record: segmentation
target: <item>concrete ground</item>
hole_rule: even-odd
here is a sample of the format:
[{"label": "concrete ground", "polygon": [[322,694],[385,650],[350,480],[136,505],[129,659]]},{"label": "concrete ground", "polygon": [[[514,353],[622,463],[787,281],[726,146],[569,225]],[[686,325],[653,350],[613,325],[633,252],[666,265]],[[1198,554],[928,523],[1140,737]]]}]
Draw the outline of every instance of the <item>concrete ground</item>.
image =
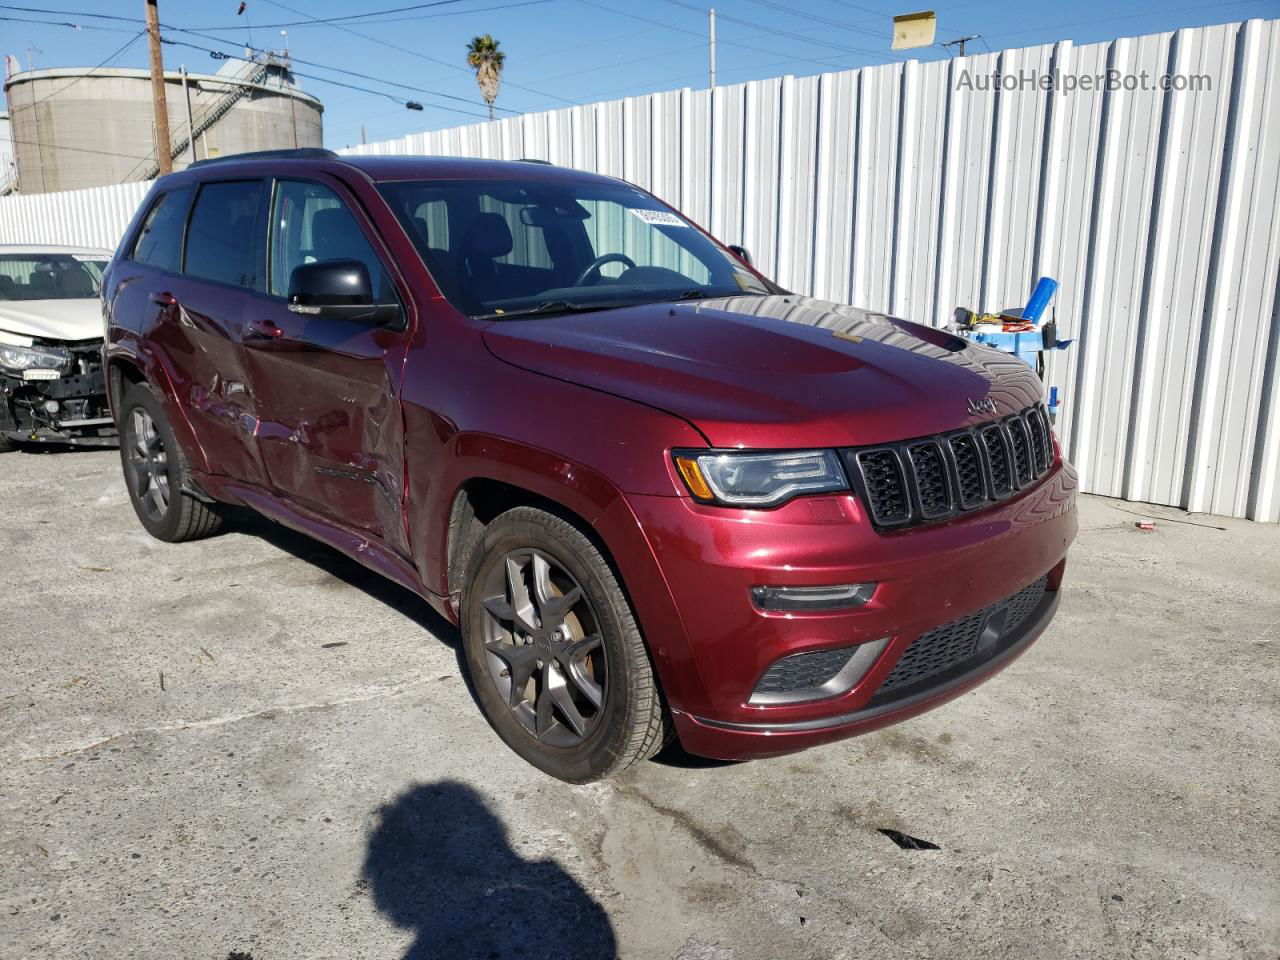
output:
[{"label": "concrete ground", "polygon": [[[795,756],[745,764],[707,764],[675,753],[608,783],[576,788],[545,777],[507,751],[485,723],[459,677],[456,632],[418,600],[325,548],[259,520],[212,540],[173,547],[147,538],[131,513],[113,451],[0,457],[0,545],[4,590],[0,645],[0,956],[7,958],[246,958],[605,957],[746,960],[750,958],[1275,958],[1280,952],[1280,669],[1280,528],[1086,497],[1060,615],[1040,643],[1001,676],[943,709],[881,732]],[[893,828],[940,845],[940,851],[900,849],[879,831]],[[1154,514],[1154,533],[1133,525]]]}]

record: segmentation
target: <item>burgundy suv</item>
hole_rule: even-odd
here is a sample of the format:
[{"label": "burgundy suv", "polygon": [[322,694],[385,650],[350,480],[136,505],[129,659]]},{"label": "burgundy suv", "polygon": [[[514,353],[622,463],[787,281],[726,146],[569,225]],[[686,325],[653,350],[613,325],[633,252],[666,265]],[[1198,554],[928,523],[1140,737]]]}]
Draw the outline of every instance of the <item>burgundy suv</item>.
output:
[{"label": "burgundy suv", "polygon": [[689,752],[728,759],[781,754],[871,730],[935,707],[991,676],[1026,649],[1052,619],[1075,524],[1075,475],[1057,449],[1035,374],[1018,360],[921,325],[786,293],[753,269],[744,249],[725,247],[653,195],[622,181],[532,162],[338,156],[318,150],[206,161],[156,182],[108,269],[102,286],[109,323],[105,353],[127,484],[141,524],[158,539],[180,542],[215,532],[223,503],[245,505],[323,541],[417,593],[461,628],[466,662],[480,707],[507,745],[549,774],[578,783],[613,774],[678,738]]}]

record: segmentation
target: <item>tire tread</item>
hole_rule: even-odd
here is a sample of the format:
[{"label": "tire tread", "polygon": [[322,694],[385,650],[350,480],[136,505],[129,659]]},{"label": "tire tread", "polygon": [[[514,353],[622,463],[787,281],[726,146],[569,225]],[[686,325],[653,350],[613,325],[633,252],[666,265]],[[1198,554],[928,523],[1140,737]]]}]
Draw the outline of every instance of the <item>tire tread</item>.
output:
[{"label": "tire tread", "polygon": [[[653,756],[674,739],[674,727],[646,645],[638,626],[630,603],[611,565],[593,541],[578,526],[563,517],[538,507],[520,506],[507,511],[494,519],[488,527],[527,525],[564,543],[580,554],[581,558],[592,567],[603,586],[609,602],[620,623],[620,638],[633,681],[625,722],[625,736],[606,763],[584,778],[563,777],[569,782],[584,783],[615,776],[628,768]],[[471,589],[469,578],[465,589]]]},{"label": "tire tread", "polygon": [[[142,405],[143,396],[150,401],[152,418],[168,432],[169,438],[166,448],[175,467],[174,475],[171,479],[171,496],[170,509],[177,508],[178,516],[171,529],[158,532],[144,522],[144,527],[154,536],[167,542],[186,542],[213,536],[223,527],[224,515],[214,507],[186,493],[182,489],[191,478],[189,464],[180,446],[174,438],[158,396],[150,384],[144,382],[132,385],[126,393],[121,409],[126,414],[133,406]],[[119,426],[122,442],[121,451],[122,459],[126,454],[124,443],[123,414]]]}]

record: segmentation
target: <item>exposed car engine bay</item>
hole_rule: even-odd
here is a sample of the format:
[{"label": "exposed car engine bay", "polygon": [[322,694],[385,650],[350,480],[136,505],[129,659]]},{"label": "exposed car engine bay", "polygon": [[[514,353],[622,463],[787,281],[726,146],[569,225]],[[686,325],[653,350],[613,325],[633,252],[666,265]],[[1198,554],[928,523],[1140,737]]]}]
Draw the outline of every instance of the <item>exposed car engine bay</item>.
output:
[{"label": "exposed car engine bay", "polygon": [[21,444],[65,444],[81,446],[111,446],[117,444],[117,432],[107,405],[102,358],[102,323],[98,294],[102,271],[111,255],[106,251],[68,247],[0,247],[0,451]]}]

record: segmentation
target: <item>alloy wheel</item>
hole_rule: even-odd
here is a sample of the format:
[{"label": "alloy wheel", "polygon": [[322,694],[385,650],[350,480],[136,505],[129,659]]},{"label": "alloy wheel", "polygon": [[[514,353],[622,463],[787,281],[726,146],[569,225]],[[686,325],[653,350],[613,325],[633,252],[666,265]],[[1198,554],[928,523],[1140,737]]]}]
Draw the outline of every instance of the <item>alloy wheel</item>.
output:
[{"label": "alloy wheel", "polygon": [[132,474],[134,492],[138,502],[149,518],[156,521],[162,520],[168,512],[170,497],[169,464],[164,444],[155,422],[149,413],[142,407],[136,407],[131,411],[129,437],[128,460]]},{"label": "alloy wheel", "polygon": [[608,689],[601,624],[581,585],[563,565],[536,549],[512,550],[493,566],[484,584],[484,641],[490,677],[519,723],[540,742],[555,747],[573,747],[583,742],[600,722]]}]

